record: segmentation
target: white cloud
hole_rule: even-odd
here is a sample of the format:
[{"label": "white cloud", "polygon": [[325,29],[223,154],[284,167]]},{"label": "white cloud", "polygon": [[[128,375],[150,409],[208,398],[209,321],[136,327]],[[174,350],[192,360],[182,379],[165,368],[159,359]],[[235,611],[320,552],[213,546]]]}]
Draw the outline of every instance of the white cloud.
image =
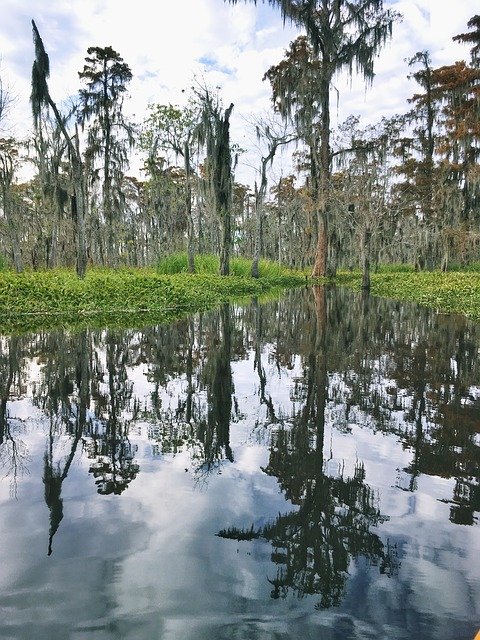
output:
[{"label": "white cloud", "polygon": [[[54,98],[58,103],[76,93],[79,87],[78,72],[82,67],[88,46],[113,46],[130,66],[134,75],[128,111],[142,119],[149,102],[182,102],[195,74],[204,77],[207,83],[220,83],[225,103],[235,102],[231,133],[242,142],[245,131],[244,116],[269,108],[270,87],[261,79],[268,67],[280,61],[295,33],[291,25],[284,24],[278,11],[262,4],[242,3],[232,6],[220,0],[179,0],[175,3],[153,3],[149,0],[39,0],[28,8],[22,0],[2,0],[2,20],[0,24],[0,54],[3,76],[19,99],[10,117],[19,136],[30,127],[29,88],[33,50],[30,19],[35,19],[51,61],[50,89]],[[404,22],[395,25],[393,39],[383,50],[375,65],[377,75],[372,87],[366,91],[360,78],[351,83],[338,79],[339,97],[338,121],[351,113],[360,114],[371,121],[406,110],[406,100],[414,91],[414,84],[407,80],[408,69],[405,60],[420,50],[429,49],[434,67],[468,57],[468,48],[452,41],[452,35],[467,31],[467,20],[478,12],[477,0],[464,0],[460,3],[440,2],[436,0],[393,0],[384,4],[402,13]]]}]

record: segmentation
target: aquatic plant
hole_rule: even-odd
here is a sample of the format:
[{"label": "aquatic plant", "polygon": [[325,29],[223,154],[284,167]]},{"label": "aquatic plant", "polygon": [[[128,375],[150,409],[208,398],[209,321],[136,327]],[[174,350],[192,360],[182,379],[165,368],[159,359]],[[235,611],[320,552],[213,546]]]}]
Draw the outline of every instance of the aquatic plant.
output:
[{"label": "aquatic plant", "polygon": [[[371,275],[371,293],[377,296],[414,302],[436,309],[440,312],[464,314],[476,320],[480,320],[480,274],[476,271],[452,271],[446,272],[436,271],[414,272],[413,270],[407,271],[402,268],[395,269],[391,264],[388,269],[384,268]],[[339,272],[334,282],[357,289],[361,288],[361,275],[359,271]]]},{"label": "aquatic plant", "polygon": [[259,295],[304,283],[304,275],[284,270],[259,279],[234,275],[224,277],[206,272],[191,274],[181,272],[168,275],[159,273],[154,269],[125,268],[117,270],[102,268],[88,270],[84,279],[77,278],[73,270],[61,269],[34,272],[28,271],[18,274],[11,271],[0,272],[0,304],[2,311],[0,330],[6,332],[31,330],[56,326],[136,326],[167,321],[185,314],[212,308],[226,301]]}]

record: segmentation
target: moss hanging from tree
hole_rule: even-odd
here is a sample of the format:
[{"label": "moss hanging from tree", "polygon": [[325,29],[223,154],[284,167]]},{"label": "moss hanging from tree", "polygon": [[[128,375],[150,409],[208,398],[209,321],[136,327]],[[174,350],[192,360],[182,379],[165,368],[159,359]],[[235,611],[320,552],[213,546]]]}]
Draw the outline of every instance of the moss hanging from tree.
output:
[{"label": "moss hanging from tree", "polygon": [[224,111],[217,96],[212,95],[208,89],[205,88],[197,95],[202,109],[200,123],[197,130],[199,144],[205,146],[207,155],[204,167],[208,192],[210,196],[214,211],[221,225],[220,262],[220,275],[229,275],[230,267],[230,253],[232,241],[232,222],[231,218],[233,174],[232,169],[232,156],[230,144],[230,117],[234,106],[233,103]]}]

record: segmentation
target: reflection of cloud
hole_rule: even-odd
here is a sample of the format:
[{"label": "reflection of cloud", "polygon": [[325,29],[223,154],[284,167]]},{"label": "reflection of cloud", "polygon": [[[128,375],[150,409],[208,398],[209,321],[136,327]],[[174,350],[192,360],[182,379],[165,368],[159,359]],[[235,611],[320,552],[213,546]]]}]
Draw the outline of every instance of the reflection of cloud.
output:
[{"label": "reflection of cloud", "polygon": [[[331,335],[335,346],[328,363],[336,373],[329,377],[332,391],[326,413],[324,457],[329,478],[352,477],[361,461],[367,485],[375,490],[374,508],[390,518],[371,530],[402,565],[394,577],[361,557],[350,564],[345,599],[337,610],[314,612],[315,598],[271,600],[269,579],[276,577],[271,545],[261,540],[238,542],[214,536],[221,528],[249,526],[260,528],[293,508],[284,499],[276,478],[262,472],[270,456],[266,441],[272,430],[264,426],[252,431],[259,413],[258,377],[253,368],[253,352],[243,342],[231,367],[239,417],[229,425],[235,462],[222,466],[222,476],[212,475],[206,487],[195,485],[188,448],[174,455],[152,456],[147,424],[141,416],[131,425],[130,438],[140,469],[139,476],[121,496],[99,496],[89,470],[90,460],[79,452],[62,487],[64,517],[56,535],[54,554],[47,560],[48,516],[42,483],[42,461],[51,422],[28,398],[9,403],[10,414],[20,419],[34,417],[38,430],[27,430],[26,438],[32,455],[31,473],[20,486],[19,501],[8,500],[8,488],[0,484],[2,561],[0,608],[7,612],[0,624],[8,623],[8,637],[112,637],[117,631],[124,639],[252,637],[331,637],[341,632],[348,637],[441,638],[472,637],[467,626],[480,615],[480,543],[477,526],[457,526],[448,521],[449,505],[440,500],[451,495],[454,480],[419,474],[416,493],[399,490],[396,485],[398,470],[410,465],[413,450],[402,446],[398,428],[392,434],[375,433],[365,413],[349,414],[350,433],[333,427],[333,404],[342,402],[342,366],[353,366],[348,353],[339,355],[337,339],[351,323],[342,324],[337,321]],[[298,323],[298,346],[304,355],[275,366],[274,343],[262,344],[262,357],[277,413],[298,414],[303,402],[290,396],[294,379],[301,376],[311,342]],[[141,332],[126,332],[132,352],[140,355],[140,345],[145,345],[145,359],[132,357],[126,370],[138,407],[148,409],[156,380],[151,374],[165,345],[184,344],[183,328],[176,326],[171,340],[146,332],[163,349],[151,352]],[[186,390],[186,376],[178,373],[174,358],[157,405],[172,416]],[[39,380],[52,366],[48,356],[32,365],[33,346],[25,352],[25,374]],[[272,321],[279,344],[290,350],[283,328],[291,316],[268,314],[264,306],[265,328]],[[408,315],[387,304],[375,308],[375,319],[389,317],[397,328],[408,322]],[[375,393],[394,387],[394,380],[375,367]],[[54,444],[55,461],[66,456],[72,436],[62,435]],[[105,367],[106,354],[101,338],[97,336],[95,361]],[[250,340],[254,332],[247,315],[234,314]],[[207,313],[201,317],[206,336],[210,334]],[[62,351],[62,361],[76,351],[71,348]],[[122,410],[133,420],[130,402]],[[332,489],[341,489],[341,482],[327,482]],[[353,294],[347,293],[345,300],[352,307]],[[405,343],[401,331],[397,337],[402,348]],[[31,395],[35,385],[24,382]],[[264,439],[253,437],[262,430]]]},{"label": "reflection of cloud", "polygon": [[[380,511],[391,517],[378,527],[380,537],[395,545],[401,566],[394,580],[379,575],[372,580],[373,573],[369,575],[367,589],[363,581],[360,590],[366,594],[357,604],[373,619],[386,622],[398,637],[434,637],[446,640],[453,637],[469,637],[471,621],[480,616],[480,543],[477,527],[462,527],[449,522],[449,506],[440,500],[452,494],[454,480],[421,475],[418,480],[418,490],[414,493],[402,491],[395,486],[398,463],[407,464],[413,453],[407,449],[401,451],[396,436],[376,434],[364,428],[353,427],[352,437],[334,432],[327,434],[327,442],[331,437],[333,451],[345,459],[347,466],[357,457],[365,464],[366,483],[378,488]],[[465,621],[464,633],[458,626],[460,619]],[[398,620],[398,630],[392,626]],[[352,590],[355,589],[353,577]]]}]

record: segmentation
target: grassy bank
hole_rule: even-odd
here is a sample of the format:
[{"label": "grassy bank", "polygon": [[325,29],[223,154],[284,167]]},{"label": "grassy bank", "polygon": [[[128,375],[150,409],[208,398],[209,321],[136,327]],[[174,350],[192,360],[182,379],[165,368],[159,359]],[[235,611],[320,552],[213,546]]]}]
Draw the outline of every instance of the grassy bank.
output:
[{"label": "grassy bank", "polygon": [[[404,267],[385,266],[371,276],[371,294],[382,297],[415,302],[435,309],[441,312],[465,314],[475,320],[480,320],[480,272],[475,270],[469,271],[453,271],[445,273],[439,271],[415,273],[412,268]],[[335,281],[338,284],[351,287],[359,290],[361,286],[361,272],[339,272]]]},{"label": "grassy bank", "polygon": [[20,332],[51,328],[59,326],[80,328],[84,326],[131,326],[168,321],[194,311],[206,310],[226,301],[253,296],[261,296],[274,291],[304,283],[305,276],[264,263],[261,270],[261,277],[256,279],[243,275],[233,275],[226,278],[204,270],[194,275],[182,272],[163,273],[158,269],[90,269],[83,280],[78,279],[72,270],[62,270],[16,273],[6,271],[0,272],[0,332]]},{"label": "grassy bank", "polygon": [[[78,279],[72,270],[53,270],[16,274],[10,271],[0,271],[0,333],[33,331],[63,327],[79,329],[83,327],[130,327],[171,321],[188,313],[214,308],[223,302],[258,296],[277,295],[285,288],[305,284],[305,274],[288,270],[275,263],[260,261],[260,279],[251,279],[250,274],[251,260],[233,259],[231,266],[232,275],[226,278],[218,277],[218,259],[212,256],[197,256],[195,275],[188,274],[186,254],[176,254],[161,261],[156,269],[90,269],[83,280]],[[385,266],[372,276],[371,294],[384,297],[416,302],[440,311],[465,314],[476,320],[480,320],[480,271],[436,272],[415,273],[410,267]],[[340,272],[334,282],[339,285],[361,289],[361,272]]]}]

